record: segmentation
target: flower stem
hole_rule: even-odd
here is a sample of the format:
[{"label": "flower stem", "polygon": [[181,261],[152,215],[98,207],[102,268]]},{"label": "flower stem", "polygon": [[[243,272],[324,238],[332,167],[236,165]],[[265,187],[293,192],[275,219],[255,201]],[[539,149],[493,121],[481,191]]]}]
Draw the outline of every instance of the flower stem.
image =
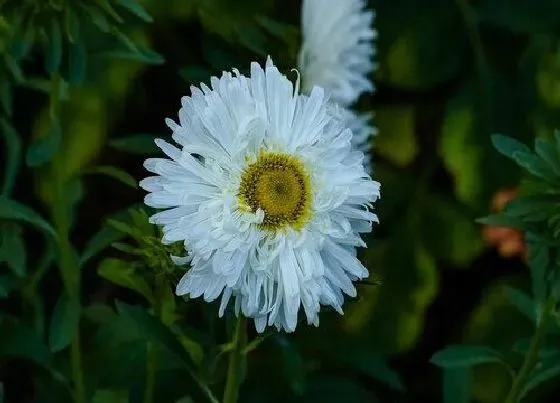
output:
[{"label": "flower stem", "polygon": [[236,403],[238,398],[238,392],[241,381],[241,374],[244,369],[243,364],[244,356],[243,351],[247,343],[247,335],[246,333],[247,319],[240,313],[237,320],[236,328],[233,340],[232,339],[233,348],[230,353],[229,363],[228,367],[226,385],[223,398],[223,403]]},{"label": "flower stem", "polygon": [[531,340],[528,352],[525,356],[524,360],[520,369],[513,381],[512,387],[504,402],[507,403],[517,403],[526,381],[527,376],[530,374],[538,360],[540,347],[544,339],[549,321],[552,316],[551,314],[556,302],[551,298],[544,305],[541,319],[538,324],[535,332]]}]

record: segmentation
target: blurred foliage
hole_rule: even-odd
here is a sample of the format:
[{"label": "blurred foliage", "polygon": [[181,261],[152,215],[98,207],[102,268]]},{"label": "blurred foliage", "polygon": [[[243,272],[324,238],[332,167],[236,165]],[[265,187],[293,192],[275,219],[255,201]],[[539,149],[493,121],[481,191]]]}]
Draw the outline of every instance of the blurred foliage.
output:
[{"label": "blurred foliage", "polygon": [[[504,401],[543,314],[542,303],[560,293],[557,246],[560,233],[558,190],[560,182],[560,106],[560,3],[556,0],[370,0],[370,6],[377,10],[378,50],[377,93],[360,98],[358,111],[375,111],[379,135],[375,138],[374,175],[382,184],[383,197],[377,207],[381,221],[359,256],[381,284],[361,283],[357,300],[347,301],[344,318],[324,309],[319,329],[299,326],[296,335],[250,332],[245,375],[240,402],[302,401],[491,403]],[[174,296],[173,290],[184,269],[175,266],[169,255],[184,256],[182,245],[161,246],[158,229],[149,224],[135,180],[143,177],[142,159],[158,153],[152,139],[165,135],[164,117],[174,117],[188,88],[234,67],[246,73],[250,62],[270,55],[287,75],[296,64],[300,43],[300,1],[250,0],[0,0],[0,402],[193,402],[220,401],[233,326],[233,312],[218,320],[216,304]],[[559,387],[550,380],[560,372],[557,324],[551,319],[534,367],[520,391],[526,402],[555,402]],[[474,219],[484,216],[483,225],[519,227],[526,235],[528,260],[502,258],[483,241],[482,228]],[[503,188],[519,188],[519,197],[507,204],[503,212],[489,217],[491,198]]]}]

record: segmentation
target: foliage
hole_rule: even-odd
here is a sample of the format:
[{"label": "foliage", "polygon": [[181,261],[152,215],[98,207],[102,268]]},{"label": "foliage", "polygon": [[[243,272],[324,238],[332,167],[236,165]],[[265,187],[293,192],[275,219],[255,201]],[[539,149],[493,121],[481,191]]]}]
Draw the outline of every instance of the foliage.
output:
[{"label": "foliage", "polygon": [[[240,402],[316,401],[490,403],[507,401],[539,402],[556,401],[560,368],[558,305],[560,298],[560,134],[560,26],[560,2],[553,0],[520,1],[492,0],[371,0],[368,5],[377,10],[378,48],[377,94],[361,97],[355,110],[374,112],[379,134],[375,139],[373,176],[382,183],[382,198],[377,210],[381,223],[358,256],[382,285],[370,281],[359,285],[358,298],[347,303],[344,317],[323,309],[320,328],[300,326],[294,336],[270,331],[258,336],[251,328],[240,356],[243,367]],[[136,181],[146,175],[141,166],[146,156],[159,155],[153,139],[167,136],[163,118],[174,116],[189,88],[235,67],[246,73],[251,62],[271,55],[286,75],[296,64],[300,43],[300,1],[212,0],[0,0],[0,401],[83,402],[215,402],[221,400],[235,325],[232,309],[219,320],[216,305],[173,295],[176,284],[186,269],[169,256],[186,257],[184,244],[162,245],[160,230],[149,222]],[[480,224],[494,228],[513,227],[523,231],[529,258],[504,259],[484,244]],[[518,196],[499,213],[488,216],[490,200],[501,188],[518,188]]]}]

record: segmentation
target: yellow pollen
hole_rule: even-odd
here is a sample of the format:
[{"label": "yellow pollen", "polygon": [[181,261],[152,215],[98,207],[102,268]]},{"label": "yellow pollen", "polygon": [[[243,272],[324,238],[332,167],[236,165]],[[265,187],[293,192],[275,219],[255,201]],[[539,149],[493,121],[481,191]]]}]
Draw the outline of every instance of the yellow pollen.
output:
[{"label": "yellow pollen", "polygon": [[242,174],[238,196],[242,206],[246,206],[252,212],[262,209],[265,213],[263,222],[259,225],[264,229],[273,231],[290,226],[295,229],[301,229],[310,217],[311,205],[311,188],[310,179],[303,164],[295,157],[286,154],[261,152],[255,162],[247,166]]}]

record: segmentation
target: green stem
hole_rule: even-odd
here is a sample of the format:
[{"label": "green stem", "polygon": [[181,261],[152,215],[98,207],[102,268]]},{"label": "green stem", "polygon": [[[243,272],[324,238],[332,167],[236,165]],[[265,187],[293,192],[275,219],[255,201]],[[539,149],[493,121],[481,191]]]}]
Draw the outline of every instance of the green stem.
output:
[{"label": "green stem", "polygon": [[541,319],[538,323],[536,330],[531,340],[530,346],[519,371],[513,381],[512,387],[508,395],[505,400],[505,403],[517,403],[525,383],[527,377],[532,371],[538,360],[540,347],[545,337],[548,324],[552,316],[552,312],[555,305],[554,299],[549,299],[544,305]]},{"label": "green stem", "polygon": [[240,313],[237,320],[236,328],[232,344],[234,346],[230,353],[229,363],[228,367],[226,385],[223,398],[223,403],[236,403],[238,398],[238,392],[241,381],[241,374],[244,369],[243,366],[243,362],[244,356],[243,351],[247,343],[247,335],[246,333],[247,319]]},{"label": "green stem", "polygon": [[[69,298],[76,300],[80,305],[80,275],[79,270],[72,255],[72,246],[69,239],[69,216],[67,199],[64,196],[62,186],[57,186],[55,190],[56,194],[53,204],[53,218],[58,236],[58,250],[59,266],[65,290]],[[70,357],[74,387],[74,401],[77,403],[86,403],[84,381],[82,369],[80,341],[80,335],[79,328],[77,328],[73,339],[71,345]]]},{"label": "green stem", "polygon": [[155,379],[157,364],[157,354],[156,347],[153,343],[149,342],[147,347],[148,351],[146,382],[144,397],[144,403],[152,403],[154,397]]}]

